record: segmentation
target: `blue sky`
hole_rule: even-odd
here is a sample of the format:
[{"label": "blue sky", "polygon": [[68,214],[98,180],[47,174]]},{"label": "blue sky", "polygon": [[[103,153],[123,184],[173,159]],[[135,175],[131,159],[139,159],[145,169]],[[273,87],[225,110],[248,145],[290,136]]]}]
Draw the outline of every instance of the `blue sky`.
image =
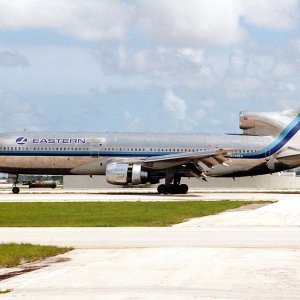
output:
[{"label": "blue sky", "polygon": [[105,0],[0,0],[0,71],[1,131],[34,130],[69,131],[210,132],[238,132],[238,115],[241,110],[271,111],[292,108],[300,105],[298,96],[300,85],[300,46],[299,1],[293,0],[180,0],[133,0],[129,1]]}]

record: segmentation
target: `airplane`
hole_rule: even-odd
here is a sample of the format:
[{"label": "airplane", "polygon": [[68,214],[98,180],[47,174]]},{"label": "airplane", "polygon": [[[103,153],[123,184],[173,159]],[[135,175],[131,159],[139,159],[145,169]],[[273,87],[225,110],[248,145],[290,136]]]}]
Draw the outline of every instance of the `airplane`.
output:
[{"label": "airplane", "polygon": [[16,194],[21,190],[17,187],[19,174],[60,175],[105,175],[108,183],[118,185],[137,185],[149,183],[154,185],[164,179],[164,184],[160,184],[157,189],[159,194],[184,194],[188,192],[188,186],[181,183],[181,177],[195,177],[206,181],[208,176],[221,177],[232,177],[262,175],[290,169],[300,166],[300,108],[281,112],[240,112],[240,127],[244,131],[239,134],[224,134],[220,135],[206,134],[152,133],[57,133],[33,132],[4,133],[0,134],[0,172],[7,173],[13,178],[13,185],[12,192]]}]

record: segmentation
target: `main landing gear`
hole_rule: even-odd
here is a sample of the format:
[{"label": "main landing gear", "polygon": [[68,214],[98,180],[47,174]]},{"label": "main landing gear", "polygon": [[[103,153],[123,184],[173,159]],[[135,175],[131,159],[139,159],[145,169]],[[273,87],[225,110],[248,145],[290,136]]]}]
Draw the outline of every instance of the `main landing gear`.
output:
[{"label": "main landing gear", "polygon": [[159,194],[186,194],[188,191],[188,186],[185,184],[170,184],[168,185],[162,184],[158,186],[157,190]]},{"label": "main landing gear", "polygon": [[186,194],[188,191],[188,186],[185,184],[180,184],[181,178],[180,176],[173,171],[172,173],[172,170],[168,170],[170,171],[166,173],[165,182],[165,184],[162,184],[158,186],[157,190],[159,194]]}]

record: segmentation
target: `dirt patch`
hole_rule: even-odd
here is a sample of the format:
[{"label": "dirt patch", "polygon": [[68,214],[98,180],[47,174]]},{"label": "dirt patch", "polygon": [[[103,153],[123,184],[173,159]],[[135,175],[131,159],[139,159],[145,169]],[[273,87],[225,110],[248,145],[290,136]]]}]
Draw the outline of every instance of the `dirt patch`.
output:
[{"label": "dirt patch", "polygon": [[56,263],[60,263],[70,261],[70,258],[64,257],[53,257],[55,258],[50,258],[40,261],[33,262],[24,264],[18,267],[14,268],[6,268],[2,270],[1,269],[0,277],[0,281],[1,281],[26,273],[38,270],[49,266]]},{"label": "dirt patch", "polygon": [[241,207],[225,211],[227,212],[244,211],[248,211],[260,208],[261,207],[272,204],[275,202],[269,202],[265,203],[255,204],[256,203],[245,205],[246,206],[241,206]]}]

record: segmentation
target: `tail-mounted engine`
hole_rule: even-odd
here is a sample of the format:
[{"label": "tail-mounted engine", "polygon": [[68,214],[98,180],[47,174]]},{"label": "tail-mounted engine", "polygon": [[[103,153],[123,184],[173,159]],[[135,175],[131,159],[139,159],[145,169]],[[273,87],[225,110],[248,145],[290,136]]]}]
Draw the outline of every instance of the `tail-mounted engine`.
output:
[{"label": "tail-mounted engine", "polygon": [[113,163],[109,163],[106,167],[106,179],[108,183],[118,185],[132,184],[135,185],[143,183],[147,183],[149,178],[148,173],[147,171],[142,170],[142,166],[138,164]]},{"label": "tail-mounted engine", "polygon": [[295,110],[288,110],[281,112],[247,112],[249,111],[240,112],[240,129],[243,129],[243,134],[248,135],[264,136],[271,135],[276,135],[283,130],[283,129],[291,120],[293,118],[299,113],[299,109]]}]

